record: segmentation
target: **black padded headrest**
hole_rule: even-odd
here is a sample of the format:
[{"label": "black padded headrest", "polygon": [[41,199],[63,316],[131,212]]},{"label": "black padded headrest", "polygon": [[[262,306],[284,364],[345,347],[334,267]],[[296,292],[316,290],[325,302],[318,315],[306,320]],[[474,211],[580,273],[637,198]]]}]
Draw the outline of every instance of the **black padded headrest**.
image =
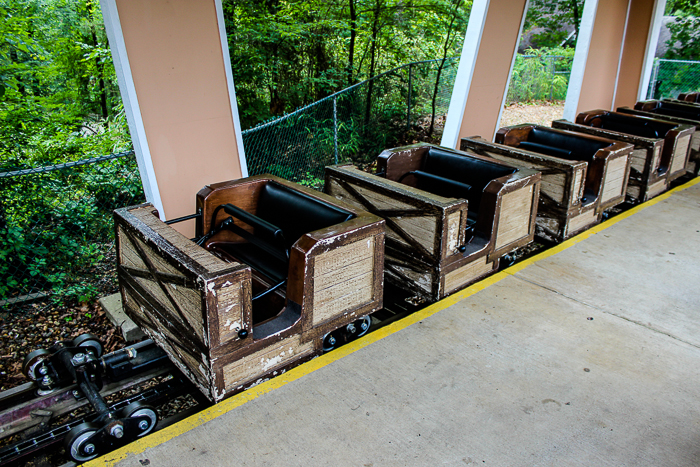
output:
[{"label": "black padded headrest", "polygon": [[693,120],[700,120],[700,109],[696,110],[692,109],[681,108],[667,104],[662,102],[654,111],[655,113],[665,115],[688,119]]},{"label": "black padded headrest", "polygon": [[629,115],[610,113],[599,115],[602,123],[601,128],[647,138],[662,138],[674,125],[655,122],[650,120]]},{"label": "black padded headrest", "polygon": [[596,152],[601,149],[610,145],[610,143],[602,142],[573,134],[563,133],[545,128],[539,128],[535,127],[529,132],[527,141],[547,146],[561,149],[569,152],[571,156],[563,157],[569,160],[583,160],[588,161],[592,160]]},{"label": "black padded headrest", "polygon": [[[478,210],[482,192],[491,180],[515,173],[517,169],[510,167],[506,167],[464,154],[458,154],[431,147],[423,160],[423,171],[441,177],[453,180],[471,186],[466,197],[469,203],[469,212]],[[419,178],[419,188],[432,192],[429,186],[422,185]]]},{"label": "black padded headrest", "polygon": [[352,213],[277,183],[270,181],[261,190],[258,202],[256,215],[282,229],[285,238],[290,248],[303,234],[344,222],[354,217]]}]

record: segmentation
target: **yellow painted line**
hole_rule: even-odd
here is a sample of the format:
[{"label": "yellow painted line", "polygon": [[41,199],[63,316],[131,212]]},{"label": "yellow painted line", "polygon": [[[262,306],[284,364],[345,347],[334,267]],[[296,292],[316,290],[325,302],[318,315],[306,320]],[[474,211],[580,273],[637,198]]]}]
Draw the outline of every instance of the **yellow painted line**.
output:
[{"label": "yellow painted line", "polygon": [[560,244],[480,281],[398,321],[372,332],[329,353],[320,356],[261,384],[227,399],[188,418],[145,437],[110,453],[83,464],[88,467],[113,466],[130,455],[140,454],[149,449],[155,447],[204,424],[244,404],[343,358],[388,336],[404,329],[437,313],[483,290],[532,264],[559,253],[633,215],[668,198],[674,194],[700,183],[700,176],[688,182],[612,218]]}]

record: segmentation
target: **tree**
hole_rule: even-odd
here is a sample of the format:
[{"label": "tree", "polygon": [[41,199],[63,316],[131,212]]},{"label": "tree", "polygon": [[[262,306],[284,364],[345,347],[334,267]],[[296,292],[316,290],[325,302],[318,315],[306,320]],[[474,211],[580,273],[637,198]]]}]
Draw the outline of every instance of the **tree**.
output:
[{"label": "tree", "polygon": [[674,21],[668,24],[671,34],[671,38],[666,42],[669,48],[664,57],[670,59],[695,60],[700,60],[700,0],[672,0],[668,2],[666,11],[668,15],[675,16]]},{"label": "tree", "polygon": [[[533,33],[530,39],[532,48],[546,47],[554,47],[566,44],[575,45],[578,36],[584,0],[531,0],[524,27],[524,31]],[[573,35],[570,34],[573,28]]]}]

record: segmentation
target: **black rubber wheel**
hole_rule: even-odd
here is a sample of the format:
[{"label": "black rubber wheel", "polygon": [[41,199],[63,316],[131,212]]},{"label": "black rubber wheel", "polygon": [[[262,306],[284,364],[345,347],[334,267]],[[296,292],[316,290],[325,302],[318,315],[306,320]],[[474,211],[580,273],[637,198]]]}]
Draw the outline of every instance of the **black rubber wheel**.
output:
[{"label": "black rubber wheel", "polygon": [[39,349],[31,352],[26,356],[23,362],[22,369],[23,374],[33,381],[35,381],[42,376],[36,373],[35,369],[36,370],[40,363],[51,355],[51,352],[44,349]]},{"label": "black rubber wheel", "polygon": [[323,341],[322,348],[324,352],[327,352],[334,349],[337,344],[337,339],[333,334],[333,332],[326,334],[323,339]]},{"label": "black rubber wheel", "polygon": [[89,442],[89,438],[98,431],[99,427],[91,423],[83,423],[73,428],[66,436],[64,445],[67,454],[75,461],[79,463],[87,461],[96,458],[99,454],[94,444]]},{"label": "black rubber wheel", "polygon": [[94,357],[99,358],[103,355],[103,346],[97,337],[89,333],[85,333],[75,338],[72,343],[74,347],[85,348],[88,352],[92,353]]},{"label": "black rubber wheel", "polygon": [[120,411],[121,418],[133,418],[145,416],[149,419],[148,425],[143,426],[139,425],[139,431],[137,437],[141,437],[153,431],[157,423],[157,413],[153,407],[138,401],[131,403]]},{"label": "black rubber wheel", "polygon": [[356,337],[360,337],[367,333],[369,330],[371,326],[371,318],[370,316],[366,316],[359,320],[358,320],[354,323],[358,331],[358,332]]}]

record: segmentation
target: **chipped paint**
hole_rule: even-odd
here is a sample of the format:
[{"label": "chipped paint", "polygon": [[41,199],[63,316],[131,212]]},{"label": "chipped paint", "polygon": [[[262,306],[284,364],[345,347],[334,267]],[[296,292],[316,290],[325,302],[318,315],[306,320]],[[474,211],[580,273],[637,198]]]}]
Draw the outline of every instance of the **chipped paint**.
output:
[{"label": "chipped paint", "polygon": [[215,283],[211,282],[207,284],[207,288],[210,293],[214,296],[216,297]]}]

